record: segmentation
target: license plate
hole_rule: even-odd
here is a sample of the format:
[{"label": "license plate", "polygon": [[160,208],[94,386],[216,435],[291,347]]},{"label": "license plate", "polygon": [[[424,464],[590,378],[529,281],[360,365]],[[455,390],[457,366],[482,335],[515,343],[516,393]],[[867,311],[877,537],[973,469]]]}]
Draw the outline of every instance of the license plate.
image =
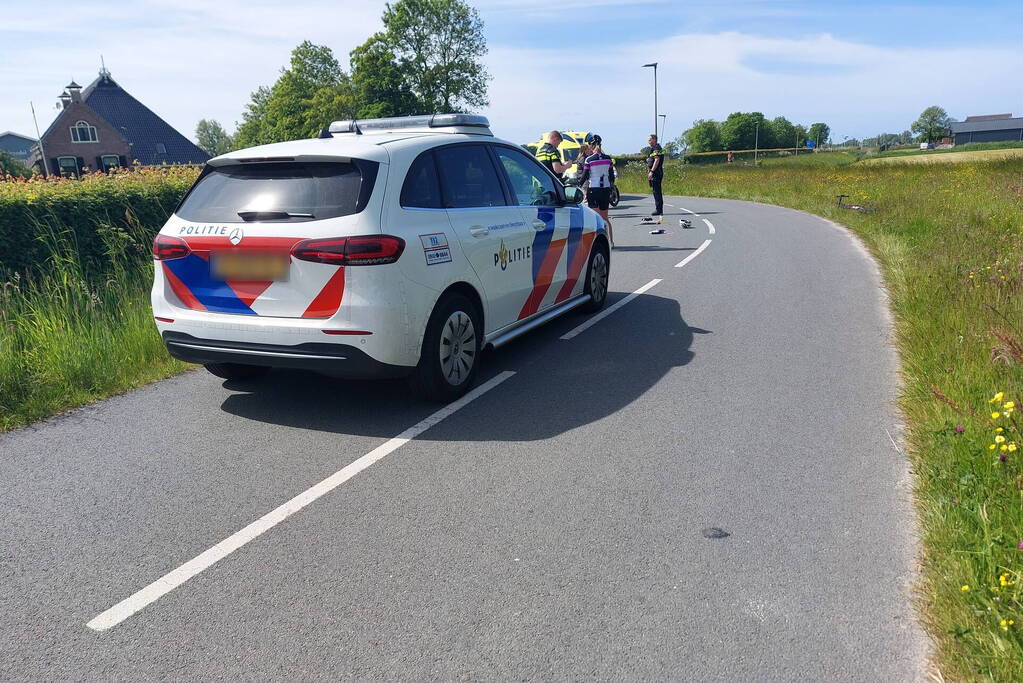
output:
[{"label": "license plate", "polygon": [[288,255],[257,252],[253,253],[213,252],[210,260],[212,277],[217,280],[243,282],[247,281],[252,282],[281,281],[287,279],[290,262]]}]

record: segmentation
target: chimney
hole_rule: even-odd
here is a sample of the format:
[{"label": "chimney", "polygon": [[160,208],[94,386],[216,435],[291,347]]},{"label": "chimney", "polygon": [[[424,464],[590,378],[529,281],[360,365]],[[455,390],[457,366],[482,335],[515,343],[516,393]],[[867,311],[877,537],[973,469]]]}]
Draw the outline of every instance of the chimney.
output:
[{"label": "chimney", "polygon": [[66,86],[66,91],[70,94],[70,98],[72,103],[82,103],[81,92],[81,86],[72,80],[71,83]]},{"label": "chimney", "polygon": [[59,97],[60,105],[62,110],[67,109],[71,101],[71,97],[67,91],[63,91]]}]

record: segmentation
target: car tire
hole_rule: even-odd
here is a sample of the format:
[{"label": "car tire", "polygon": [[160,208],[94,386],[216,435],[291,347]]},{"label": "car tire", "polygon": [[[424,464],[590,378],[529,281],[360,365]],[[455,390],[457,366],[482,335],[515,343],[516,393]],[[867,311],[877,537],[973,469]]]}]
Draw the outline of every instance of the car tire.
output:
[{"label": "car tire", "polygon": [[611,207],[617,207],[620,201],[620,192],[617,185],[612,185],[610,196],[609,203]]},{"label": "car tire", "polygon": [[482,346],[482,331],[479,312],[471,300],[462,294],[451,293],[446,295],[439,301],[429,319],[424,336],[419,362],[410,379],[413,389],[429,400],[446,403],[453,401],[465,394],[473,385],[478,372],[480,351]]},{"label": "car tire", "polygon": [[586,272],[586,278],[583,291],[591,296],[591,300],[582,306],[582,312],[591,313],[598,311],[604,307],[607,297],[610,267],[608,251],[605,243],[599,242],[592,248]]},{"label": "car tire", "polygon": [[232,363],[208,363],[204,365],[205,369],[216,376],[226,380],[246,380],[255,379],[266,375],[269,371],[271,367]]}]

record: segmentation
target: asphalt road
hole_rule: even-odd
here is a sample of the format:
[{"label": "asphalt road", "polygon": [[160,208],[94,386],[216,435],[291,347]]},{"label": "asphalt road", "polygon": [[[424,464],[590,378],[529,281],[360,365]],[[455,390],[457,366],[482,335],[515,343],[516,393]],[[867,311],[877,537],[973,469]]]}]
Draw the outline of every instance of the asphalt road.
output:
[{"label": "asphalt road", "polygon": [[[876,268],[846,233],[815,217],[774,207],[722,200],[670,198],[662,236],[639,224],[651,201],[632,196],[613,212],[617,245],[612,258],[611,304],[658,278],[659,282],[572,339],[560,339],[588,319],[576,313],[487,356],[482,379],[504,379],[405,444],[389,441],[438,409],[408,396],[403,382],[355,383],[295,372],[276,372],[261,381],[235,385],[196,371],[0,437],[0,680],[89,679],[458,679],[909,680],[922,678],[926,647],[909,601],[915,554],[907,462],[897,449],[896,362]],[[368,454],[385,456],[129,617],[100,632],[85,624],[294,497]],[[688,231],[678,227],[679,206],[699,214]]]}]

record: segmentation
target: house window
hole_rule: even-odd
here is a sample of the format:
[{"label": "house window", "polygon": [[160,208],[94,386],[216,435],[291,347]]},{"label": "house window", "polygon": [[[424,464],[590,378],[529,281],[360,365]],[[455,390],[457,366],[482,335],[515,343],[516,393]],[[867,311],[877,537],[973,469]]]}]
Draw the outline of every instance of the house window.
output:
[{"label": "house window", "polygon": [[157,154],[167,154],[167,150],[165,144],[159,141],[156,145],[156,150]]},{"label": "house window", "polygon": [[85,121],[78,121],[74,126],[70,128],[71,134],[71,138],[73,142],[98,142],[98,137],[96,128]]},{"label": "house window", "polygon": [[118,155],[103,155],[101,158],[103,172],[107,172],[120,167],[120,161]]},{"label": "house window", "polygon": [[72,156],[62,156],[58,158],[59,175],[66,177],[78,177],[79,173],[77,158]]}]

